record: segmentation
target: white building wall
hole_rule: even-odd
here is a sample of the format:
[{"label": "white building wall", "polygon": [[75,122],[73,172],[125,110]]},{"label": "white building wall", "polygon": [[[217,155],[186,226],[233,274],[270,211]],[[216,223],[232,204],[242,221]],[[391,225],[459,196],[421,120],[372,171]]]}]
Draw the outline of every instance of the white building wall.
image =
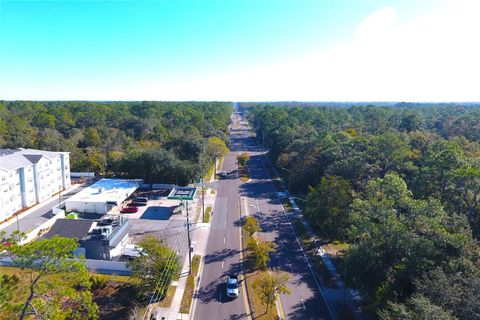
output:
[{"label": "white building wall", "polygon": [[35,190],[34,173],[33,165],[24,169],[24,178],[26,197],[26,203],[24,203],[24,207],[29,207],[35,204],[36,202]]},{"label": "white building wall", "polygon": [[118,245],[110,250],[110,259],[115,258],[113,257],[121,256],[123,253],[125,247],[129,242],[130,239],[128,235],[126,235],[122,240],[122,241],[118,243]]},{"label": "white building wall", "polygon": [[60,159],[61,173],[61,178],[63,183],[63,187],[66,188],[70,187],[71,185],[70,167],[69,154],[67,153],[63,153],[65,154],[62,154]]},{"label": "white building wall", "polygon": [[9,217],[14,213],[22,208],[22,201],[20,189],[20,183],[18,170],[12,170],[8,171],[0,171],[0,184],[1,202],[1,206],[0,219],[4,220]]},{"label": "white building wall", "polygon": [[[27,165],[25,163],[11,170],[0,168],[0,221],[4,220],[21,209],[30,207],[37,203],[47,200],[62,190],[71,186],[69,153],[59,153],[53,154],[49,153],[48,155],[43,155],[41,159],[35,164]],[[9,160],[8,155],[0,157],[0,161],[10,161],[14,164],[19,163],[14,160]],[[37,150],[33,150],[32,154],[38,154],[42,152]]]}]

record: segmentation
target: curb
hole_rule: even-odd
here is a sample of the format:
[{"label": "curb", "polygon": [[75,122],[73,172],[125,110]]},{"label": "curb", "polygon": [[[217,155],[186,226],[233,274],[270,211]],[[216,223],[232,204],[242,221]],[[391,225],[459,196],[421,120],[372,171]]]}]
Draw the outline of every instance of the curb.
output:
[{"label": "curb", "polygon": [[[239,232],[240,242],[241,246],[240,255],[242,266],[242,274],[243,278],[242,285],[242,289],[245,294],[245,302],[244,300],[245,307],[248,307],[249,315],[247,316],[248,318],[253,320],[254,319],[252,305],[250,299],[250,295],[247,284],[247,280],[245,267],[245,263],[243,254],[244,246],[244,242],[243,229],[241,226]],[[242,208],[241,197],[239,197],[239,211],[240,221],[242,218]]]}]

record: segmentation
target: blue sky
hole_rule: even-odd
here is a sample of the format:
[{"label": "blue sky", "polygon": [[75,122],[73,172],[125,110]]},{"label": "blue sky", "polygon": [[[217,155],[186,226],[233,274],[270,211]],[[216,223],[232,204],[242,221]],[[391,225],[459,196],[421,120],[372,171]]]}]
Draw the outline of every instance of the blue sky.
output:
[{"label": "blue sky", "polygon": [[[0,7],[0,99],[154,100],[370,100],[440,101],[444,100],[479,101],[479,92],[470,82],[478,72],[478,46],[472,38],[479,29],[478,22],[467,22],[469,13],[478,8],[475,1],[420,0],[384,1],[367,0],[189,1],[21,1],[1,0]],[[466,83],[451,93],[446,89],[459,83],[459,78]]]}]

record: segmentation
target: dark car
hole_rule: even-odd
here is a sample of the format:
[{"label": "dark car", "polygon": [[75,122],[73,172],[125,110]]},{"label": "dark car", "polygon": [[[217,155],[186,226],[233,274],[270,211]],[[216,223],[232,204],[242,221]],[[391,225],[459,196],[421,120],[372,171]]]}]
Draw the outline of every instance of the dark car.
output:
[{"label": "dark car", "polygon": [[133,200],[133,202],[139,202],[146,203],[148,202],[148,198],[146,197],[135,197]]},{"label": "dark car", "polygon": [[225,178],[229,175],[224,171],[222,171],[218,173],[218,176],[221,178]]}]

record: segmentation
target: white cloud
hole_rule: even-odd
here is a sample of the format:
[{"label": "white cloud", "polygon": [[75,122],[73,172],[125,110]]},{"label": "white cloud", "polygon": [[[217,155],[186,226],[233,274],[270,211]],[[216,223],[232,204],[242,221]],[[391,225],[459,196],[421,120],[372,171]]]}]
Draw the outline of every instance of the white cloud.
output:
[{"label": "white cloud", "polygon": [[278,64],[267,66],[259,66],[237,72],[171,86],[163,93],[168,92],[165,98],[176,99],[184,97],[190,99],[263,100],[311,100],[378,101],[480,101],[480,90],[478,90],[478,76],[480,72],[480,41],[478,41],[480,2],[470,1],[451,1],[445,5],[410,21],[402,23],[396,21],[396,10],[391,7],[381,8],[367,17],[361,22],[349,41],[339,46]]}]

